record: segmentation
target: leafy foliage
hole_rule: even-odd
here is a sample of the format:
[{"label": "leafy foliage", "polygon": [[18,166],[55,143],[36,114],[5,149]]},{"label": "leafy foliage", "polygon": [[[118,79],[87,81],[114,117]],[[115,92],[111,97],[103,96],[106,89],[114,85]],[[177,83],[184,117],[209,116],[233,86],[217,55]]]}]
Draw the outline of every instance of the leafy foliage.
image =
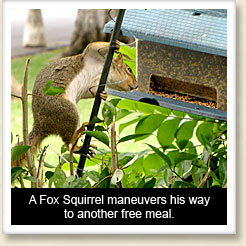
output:
[{"label": "leafy foliage", "polygon": [[[95,124],[95,131],[84,131],[95,140],[101,142],[106,149],[97,149],[94,158],[87,159],[83,176],[79,178],[68,175],[69,165],[60,157],[58,163],[44,163],[45,168],[44,181],[48,187],[65,188],[114,188],[118,187],[129,188],[192,188],[201,187],[205,188],[216,187],[224,187],[227,182],[227,123],[220,121],[156,106],[124,99],[116,98],[104,103],[100,118],[96,117],[89,124]],[[111,138],[110,127],[116,117],[116,147],[117,170],[112,173],[111,160]],[[25,181],[37,182],[36,178],[30,177],[26,166],[12,168],[11,173],[12,183],[21,176]],[[127,55],[128,59],[124,55],[124,62],[130,67],[135,75],[135,50],[126,46],[121,46],[120,52]],[[31,146],[14,146],[12,150],[11,157],[12,161],[18,160]],[[64,92],[52,86],[53,81],[48,81],[43,93],[49,95],[58,95]],[[60,151],[61,156],[68,160],[69,154],[63,145]],[[74,154],[73,165],[76,170],[79,157]],[[141,150],[135,151],[134,144],[142,144]],[[128,145],[127,151],[119,151],[124,144]],[[132,134],[125,133],[128,128],[133,128]],[[11,143],[14,138],[11,134]],[[203,182],[207,174],[208,178]]]}]

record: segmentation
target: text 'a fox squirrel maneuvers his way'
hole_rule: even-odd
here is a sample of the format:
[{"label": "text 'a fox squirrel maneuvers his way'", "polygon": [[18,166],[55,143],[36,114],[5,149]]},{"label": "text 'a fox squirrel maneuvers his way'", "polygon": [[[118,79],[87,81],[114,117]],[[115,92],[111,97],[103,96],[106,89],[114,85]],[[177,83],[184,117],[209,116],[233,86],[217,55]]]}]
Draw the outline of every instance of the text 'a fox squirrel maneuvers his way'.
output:
[{"label": "text 'a fox squirrel maneuvers his way'", "polygon": [[[59,135],[67,146],[69,151],[84,128],[83,124],[81,128],[77,104],[80,99],[90,98],[96,95],[97,90],[106,55],[110,44],[106,42],[95,42],[88,45],[82,54],[70,57],[62,58],[48,64],[38,75],[35,82],[32,94],[32,108],[34,120],[33,128],[29,135],[29,145],[32,145],[31,153],[34,153],[43,139],[50,135]],[[129,91],[138,87],[136,80],[129,67],[123,63],[123,58],[121,53],[112,62],[107,81],[107,86],[110,88],[125,91]],[[64,89],[65,93],[55,96],[51,96],[44,94],[43,89],[49,80],[53,80],[53,85]]]}]

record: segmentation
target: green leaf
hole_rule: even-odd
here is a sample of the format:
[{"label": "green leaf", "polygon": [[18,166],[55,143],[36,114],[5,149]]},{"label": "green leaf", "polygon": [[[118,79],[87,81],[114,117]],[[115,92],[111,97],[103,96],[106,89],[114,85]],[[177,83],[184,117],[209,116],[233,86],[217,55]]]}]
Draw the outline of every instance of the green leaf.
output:
[{"label": "green leaf", "polygon": [[106,145],[109,146],[109,139],[107,135],[103,132],[99,131],[84,131],[84,133],[95,138]]},{"label": "green leaf", "polygon": [[[110,184],[111,178],[107,178],[109,179],[106,179],[96,187],[100,188],[109,188],[110,186]],[[100,176],[100,181],[106,177],[110,175],[109,171],[107,167],[105,167],[102,172]]]},{"label": "green leaf", "polygon": [[32,176],[23,176],[23,179],[27,180],[34,183],[37,183],[37,178],[36,178]]},{"label": "green leaf", "polygon": [[143,167],[144,171],[147,176],[151,176],[156,175],[159,170],[163,167],[165,162],[164,162],[163,158],[161,158],[158,154],[154,153],[152,154],[147,155],[143,162]]},{"label": "green leaf", "polygon": [[173,120],[168,120],[164,121],[159,128],[157,133],[157,137],[158,141],[163,148],[165,149],[170,145],[171,145],[175,137],[175,134],[178,128],[179,124],[181,120],[182,119],[171,119]]},{"label": "green leaf", "polygon": [[206,118],[204,117],[192,114],[188,114],[190,118],[192,118],[198,120],[203,120]]},{"label": "green leaf", "polygon": [[136,100],[136,109],[141,112],[148,114],[153,114],[154,112],[155,106],[153,105],[141,102],[137,102]]},{"label": "green leaf", "polygon": [[120,124],[119,129],[119,134],[127,127],[137,122],[143,118],[147,117],[145,115],[144,117],[140,117],[127,122],[122,124]]},{"label": "green leaf", "polygon": [[136,47],[130,47],[126,45],[123,43],[122,42],[120,48],[119,52],[121,52],[121,53],[126,55],[132,60],[136,60]]},{"label": "green leaf", "polygon": [[197,123],[197,121],[191,120],[193,121],[188,121],[183,123],[179,128],[176,133],[176,142],[178,146],[181,150],[185,148],[191,138],[192,138],[194,129],[196,127]]},{"label": "green leaf", "polygon": [[120,169],[116,169],[111,179],[111,184],[117,185],[115,184],[119,182],[120,182],[124,175],[123,171]]},{"label": "green leaf", "polygon": [[47,168],[55,168],[55,166],[48,164],[50,163],[44,162],[44,166]]},{"label": "green leaf", "polygon": [[215,123],[211,122],[203,122],[203,123],[199,125],[196,131],[196,135],[200,143],[204,144],[201,135],[204,137],[210,142],[213,140],[213,136],[214,134],[213,129],[215,125]]},{"label": "green leaf", "polygon": [[155,109],[156,110],[159,112],[160,112],[165,116],[169,116],[171,113],[171,109],[165,108],[158,106],[156,106]]},{"label": "green leaf", "polygon": [[166,168],[163,173],[163,178],[166,185],[167,186],[169,186],[170,182],[170,180],[171,180],[173,175],[172,171],[168,168]]},{"label": "green leaf", "polygon": [[198,188],[193,184],[188,182],[180,181],[175,181],[172,186],[172,188]]},{"label": "green leaf", "polygon": [[225,158],[221,157],[219,161],[219,172],[220,180],[222,184],[222,186],[226,185],[227,181],[227,160]]},{"label": "green leaf", "polygon": [[46,95],[51,96],[59,95],[66,92],[65,91],[63,88],[57,87],[52,87],[48,89],[45,93]]},{"label": "green leaf", "polygon": [[126,136],[120,139],[118,142],[119,143],[125,142],[133,139],[136,139],[143,136],[149,136],[149,134],[145,134],[143,133],[141,134],[134,134]]},{"label": "green leaf", "polygon": [[26,171],[26,170],[20,167],[15,167],[11,168],[11,182],[12,182],[24,172]]},{"label": "green leaf", "polygon": [[83,177],[79,178],[77,178],[74,180],[69,184],[69,188],[91,188],[90,182]]},{"label": "green leaf", "polygon": [[130,114],[134,113],[126,109],[122,109],[120,112],[119,114],[118,112],[118,115],[116,119],[116,121],[117,121],[129,115]]},{"label": "green leaf", "polygon": [[46,95],[46,92],[50,89],[52,84],[53,84],[53,80],[49,80],[46,84],[44,88],[43,87],[43,91]]},{"label": "green leaf", "polygon": [[144,177],[138,182],[137,187],[138,188],[143,188],[143,187],[145,184],[145,177]]},{"label": "green leaf", "polygon": [[122,99],[118,98],[114,98],[109,101],[112,105],[116,107],[118,104]]},{"label": "green leaf", "polygon": [[96,126],[93,128],[97,131],[106,131],[106,129],[102,126]]},{"label": "green leaf", "polygon": [[[61,156],[64,158],[69,162],[69,153],[66,153]],[[73,163],[78,163],[78,162],[75,156],[73,154]],[[64,163],[68,163],[66,162],[61,158],[61,165],[63,165]]]},{"label": "green leaf", "polygon": [[[140,120],[136,126],[135,130],[135,134],[151,134],[158,128],[166,117],[160,114],[152,114]],[[145,136],[144,138],[144,136],[138,139],[138,140],[146,138],[148,135]]]},{"label": "green leaf", "polygon": [[216,180],[217,182],[221,183],[220,180],[215,173],[216,172],[211,171],[210,172],[209,176]]},{"label": "green leaf", "polygon": [[185,160],[194,160],[192,159],[197,158],[197,155],[192,154],[187,152],[171,151],[167,154],[167,155],[175,165]]},{"label": "green leaf", "polygon": [[164,153],[154,146],[149,144],[146,144],[150,147],[151,147],[152,150],[157,154],[168,164],[168,165],[170,169],[172,165],[171,161],[168,156],[167,157]]},{"label": "green leaf", "polygon": [[100,117],[94,116],[90,123],[90,124],[94,124],[103,122],[104,121],[99,118]]},{"label": "green leaf", "polygon": [[136,111],[136,102],[132,100],[126,99],[122,100],[118,103],[118,104],[117,106],[121,109],[132,110]]},{"label": "green leaf", "polygon": [[131,152],[124,152],[122,153],[118,153],[118,165],[119,167],[123,167],[124,168],[123,166],[125,165],[132,160],[135,154]]},{"label": "green leaf", "polygon": [[87,172],[87,174],[91,180],[92,180],[97,183],[98,182],[100,181],[100,173],[99,173],[95,171],[89,171],[91,172]]},{"label": "green leaf", "polygon": [[153,178],[142,186],[144,187],[142,188],[153,188],[155,186],[156,180],[157,179]]},{"label": "green leaf", "polygon": [[17,146],[14,146],[11,151],[11,161],[13,161],[13,162],[17,160],[31,148],[31,146],[26,146],[21,145]]},{"label": "green leaf", "polygon": [[172,114],[173,114],[178,117],[182,118],[187,114],[185,113],[180,111],[174,110],[173,109]]},{"label": "green leaf", "polygon": [[65,91],[63,88],[57,87],[51,87],[53,83],[53,80],[49,80],[43,89],[43,93],[47,95],[52,96],[58,95],[66,92]]},{"label": "green leaf", "polygon": [[66,146],[65,145],[64,143],[61,147],[61,154],[65,153],[67,150]]},{"label": "green leaf", "polygon": [[112,122],[113,120],[113,116],[117,115],[117,111],[114,105],[109,102],[105,101],[107,102],[104,102],[104,105],[102,109],[102,115],[106,124],[109,126]]},{"label": "green leaf", "polygon": [[212,154],[212,147],[210,143],[207,139],[206,137],[201,134],[200,136],[203,144],[204,145],[206,150],[207,150],[210,155]]},{"label": "green leaf", "polygon": [[11,131],[11,145],[13,140],[13,135]]},{"label": "green leaf", "polygon": [[179,162],[176,167],[177,169],[178,167],[178,174],[181,176],[185,177],[186,175],[186,178],[188,173],[191,173],[187,171],[191,171],[191,165],[192,161],[190,160],[184,160],[180,162]]},{"label": "green leaf", "polygon": [[54,175],[54,172],[50,171],[47,171],[45,174],[45,176],[48,180],[49,179]]},{"label": "green leaf", "polygon": [[62,171],[58,165],[52,177],[50,177],[48,186],[49,186],[50,189],[52,185],[53,182],[56,188],[67,188],[63,186],[65,186],[65,181],[67,177],[66,176],[65,172],[63,170]]}]

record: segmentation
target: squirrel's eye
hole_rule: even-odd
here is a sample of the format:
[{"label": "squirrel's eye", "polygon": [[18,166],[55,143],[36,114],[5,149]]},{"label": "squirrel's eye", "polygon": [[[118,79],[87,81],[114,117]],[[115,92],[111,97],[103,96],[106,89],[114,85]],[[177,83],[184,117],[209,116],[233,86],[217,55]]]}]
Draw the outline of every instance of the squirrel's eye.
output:
[{"label": "squirrel's eye", "polygon": [[127,68],[130,73],[132,73],[132,71],[130,67]]}]

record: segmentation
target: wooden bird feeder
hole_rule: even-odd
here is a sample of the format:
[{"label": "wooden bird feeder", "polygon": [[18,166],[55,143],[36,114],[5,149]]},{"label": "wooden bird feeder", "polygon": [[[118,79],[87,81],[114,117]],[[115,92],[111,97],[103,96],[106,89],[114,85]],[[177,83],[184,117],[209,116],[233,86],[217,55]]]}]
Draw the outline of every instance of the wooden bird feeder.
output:
[{"label": "wooden bird feeder", "polygon": [[[139,91],[125,92],[120,92],[113,90],[108,90],[109,94],[135,100],[149,102],[155,100],[157,105],[189,113],[221,120],[227,120],[226,112],[227,110],[227,14],[226,9],[187,9],[183,10],[179,9],[140,9],[136,10],[127,10],[124,17],[121,29],[123,35],[134,37],[138,40],[136,45],[137,55],[136,63],[137,73],[137,80],[139,84]],[[110,33],[115,23],[112,21],[105,25],[104,31]]]}]

